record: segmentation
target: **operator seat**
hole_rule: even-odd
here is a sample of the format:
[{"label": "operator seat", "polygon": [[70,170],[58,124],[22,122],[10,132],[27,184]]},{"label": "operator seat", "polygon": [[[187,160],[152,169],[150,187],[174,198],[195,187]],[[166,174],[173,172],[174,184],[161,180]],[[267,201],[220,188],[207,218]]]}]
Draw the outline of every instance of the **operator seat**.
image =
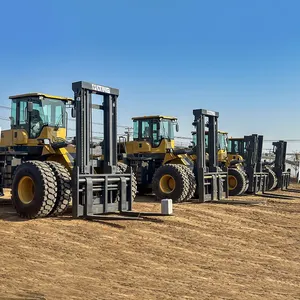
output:
[{"label": "operator seat", "polygon": [[34,138],[36,138],[39,134],[41,131],[43,124],[44,124],[42,118],[41,119],[39,110],[35,109],[33,109],[31,113],[31,133]]}]

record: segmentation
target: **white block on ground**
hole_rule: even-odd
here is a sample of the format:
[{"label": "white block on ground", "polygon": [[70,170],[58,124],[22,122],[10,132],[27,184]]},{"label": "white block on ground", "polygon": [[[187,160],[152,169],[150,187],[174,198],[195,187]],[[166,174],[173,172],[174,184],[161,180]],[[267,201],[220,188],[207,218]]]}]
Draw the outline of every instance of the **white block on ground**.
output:
[{"label": "white block on ground", "polygon": [[165,215],[171,215],[173,212],[173,204],[172,199],[162,199],[161,202],[161,213]]}]

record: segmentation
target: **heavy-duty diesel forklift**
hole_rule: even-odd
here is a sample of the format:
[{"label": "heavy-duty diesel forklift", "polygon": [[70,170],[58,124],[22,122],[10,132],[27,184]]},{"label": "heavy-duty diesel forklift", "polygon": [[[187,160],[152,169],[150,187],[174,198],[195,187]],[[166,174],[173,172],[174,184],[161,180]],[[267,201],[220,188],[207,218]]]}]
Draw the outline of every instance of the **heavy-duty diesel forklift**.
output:
[{"label": "heavy-duty diesel forklift", "polygon": [[[217,139],[218,155],[218,166],[222,169],[228,170],[228,182],[229,196],[235,196],[247,193],[256,193],[262,190],[265,185],[265,180],[266,174],[263,174],[260,163],[261,157],[259,150],[262,146],[257,137],[251,136],[246,136],[243,138],[233,139],[231,138],[228,143],[228,133],[224,131],[219,130]],[[209,136],[206,130],[205,136],[206,152],[208,152]],[[195,144],[196,131],[192,131],[193,145]],[[245,155],[244,159],[241,154]]]},{"label": "heavy-duty diesel forklift", "polygon": [[[147,191],[155,194],[157,199],[170,198],[175,202],[183,202],[192,199],[195,195],[202,201],[223,199],[227,197],[227,184],[222,184],[227,177],[227,172],[220,173],[220,168],[216,169],[214,158],[217,153],[211,152],[210,161],[207,160],[207,154],[205,151],[205,127],[198,128],[197,136],[199,143],[195,147],[204,158],[195,159],[195,152],[189,149],[175,149],[174,144],[174,126],[178,132],[178,126],[177,119],[173,117],[159,116],[151,116],[137,117],[133,118],[134,124],[134,132],[133,141],[125,142],[123,162],[133,167],[133,171],[137,174],[138,190],[141,192]],[[207,116],[209,111],[201,110],[195,110],[197,117],[195,115],[195,124],[202,123],[202,118],[208,118],[209,124],[212,124],[210,130],[210,135],[215,136],[217,125],[218,113]],[[211,139],[210,151],[216,149],[217,142],[216,139]]]},{"label": "heavy-duty diesel forklift", "polygon": [[290,183],[290,173],[286,168],[286,158],[287,142],[282,140],[277,141],[272,143],[273,147],[273,153],[275,157],[274,161],[270,162],[263,162],[263,166],[265,171],[269,173],[269,177],[268,188],[270,190],[280,189],[283,190],[287,190]]},{"label": "heavy-duty diesel forklift", "polygon": [[[193,111],[194,119],[193,125],[196,129],[195,149],[196,159],[196,164],[194,164],[194,174],[196,178],[197,188],[195,193],[199,202],[218,201],[227,199],[229,195],[228,184],[228,174],[226,166],[222,170],[219,166],[218,159],[218,123],[219,113],[213,111],[202,109],[197,109]],[[208,130],[205,130],[207,126]]]},{"label": "heavy-duty diesel forklift", "polygon": [[[132,204],[136,188],[136,183],[130,166],[117,164],[117,101],[120,91],[117,89],[87,82],[79,81],[72,84],[74,99],[55,96],[39,93],[32,93],[12,96],[11,130],[1,131],[0,155],[1,169],[1,188],[11,188],[12,201],[17,213],[24,218],[32,218],[62,215],[66,210],[71,201],[73,217],[92,218],[104,218],[108,214],[118,214],[128,218],[137,218],[144,215],[162,215],[158,213],[144,213],[132,211]],[[97,157],[92,154],[92,109],[97,109],[103,112],[104,120],[104,127],[103,158]],[[72,116],[76,118],[76,137],[74,145],[66,141],[66,124],[67,120],[66,107],[69,103],[72,107]],[[94,94],[102,96],[103,100],[100,104],[93,103],[92,98]]]},{"label": "heavy-duty diesel forklift", "polygon": [[[119,157],[121,162],[123,162],[132,167],[133,170],[137,179],[137,188],[140,195],[142,194],[151,192],[152,186],[152,178],[157,168],[163,164],[180,164],[184,165],[185,154],[174,150],[174,129],[179,130],[177,119],[173,117],[158,115],[151,116],[133,117],[133,141],[126,140],[128,141],[119,142],[120,155]],[[181,197],[177,200],[181,202]]]},{"label": "heavy-duty diesel forklift", "polygon": [[263,169],[262,160],[263,136],[254,134],[240,138],[228,138],[228,161],[229,185],[230,195],[240,195],[245,193],[256,194],[260,191],[264,193],[267,189],[268,179],[269,174]]}]

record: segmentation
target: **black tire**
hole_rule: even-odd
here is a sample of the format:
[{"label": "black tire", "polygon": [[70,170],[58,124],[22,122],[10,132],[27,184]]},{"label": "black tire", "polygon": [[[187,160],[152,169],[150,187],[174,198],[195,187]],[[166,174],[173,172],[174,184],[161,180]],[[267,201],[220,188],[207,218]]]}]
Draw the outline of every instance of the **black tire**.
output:
[{"label": "black tire", "polygon": [[[167,165],[160,166],[155,172],[153,176],[152,183],[152,190],[158,200],[166,198],[172,199],[174,203],[181,202],[185,200],[188,194],[189,190],[189,181],[188,176],[184,169],[180,165],[172,164],[165,164]],[[174,187],[170,188],[168,185],[170,180],[172,180]],[[161,180],[167,181],[162,188]]]},{"label": "black tire", "polygon": [[245,192],[247,184],[247,182],[246,177],[244,172],[236,168],[229,168],[228,171],[228,182],[229,196],[235,196],[240,195]]},{"label": "black tire", "polygon": [[[137,181],[136,176],[134,172],[132,172],[132,201],[134,201],[136,197],[137,191]],[[119,162],[117,164],[118,173],[125,173],[128,167],[129,166],[123,163]]]},{"label": "black tire", "polygon": [[245,171],[241,170],[240,170],[244,175],[244,176],[246,180],[245,190],[241,193],[243,194],[247,192],[249,188],[249,179]]},{"label": "black tire", "polygon": [[50,215],[54,216],[58,216],[63,214],[67,209],[72,199],[72,193],[71,176],[67,168],[60,163],[53,161],[46,161],[46,163],[52,170],[55,176],[57,184],[57,195],[55,205],[52,210],[50,214]]},{"label": "black tire", "polygon": [[[27,218],[29,219],[48,216],[54,207],[55,205],[57,194],[57,185],[54,173],[46,163],[39,161],[29,161],[18,166],[14,175],[12,185],[12,202],[18,214],[23,218]],[[23,187],[29,187],[31,185],[26,192]]]},{"label": "black tire", "polygon": [[194,174],[192,170],[187,166],[183,165],[179,165],[186,173],[188,177],[189,187],[189,189],[186,198],[182,201],[190,201],[188,200],[193,199],[196,191],[197,185],[196,179]]},{"label": "black tire", "polygon": [[117,165],[118,170],[121,174],[122,173],[126,172],[128,166],[124,163],[120,162],[118,162]]},{"label": "black tire", "polygon": [[278,179],[275,172],[270,168],[266,168],[266,172],[268,173],[268,181],[267,190],[275,190],[277,187],[278,183]]}]

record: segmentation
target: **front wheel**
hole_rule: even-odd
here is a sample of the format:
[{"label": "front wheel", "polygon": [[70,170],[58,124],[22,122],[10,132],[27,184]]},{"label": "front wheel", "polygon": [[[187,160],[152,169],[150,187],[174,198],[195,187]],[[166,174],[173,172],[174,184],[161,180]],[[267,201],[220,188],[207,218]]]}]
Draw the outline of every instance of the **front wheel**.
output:
[{"label": "front wheel", "polygon": [[247,184],[247,179],[244,172],[236,168],[229,168],[228,171],[228,182],[229,196],[235,196],[243,194],[245,192]]},{"label": "front wheel", "polygon": [[51,169],[46,163],[39,161],[28,161],[17,167],[12,184],[12,202],[18,214],[24,218],[30,218],[45,217],[50,214],[55,205],[57,194],[57,183],[54,174]]},{"label": "front wheel", "polygon": [[274,190],[276,189],[278,184],[278,180],[276,174],[271,168],[267,168],[266,172],[268,173],[268,179],[267,190]]},{"label": "front wheel", "polygon": [[54,161],[46,161],[46,164],[49,165],[55,176],[57,184],[57,196],[55,204],[50,214],[53,216],[57,216],[61,215],[66,211],[68,207],[70,202],[72,201],[71,176],[69,172],[66,167],[59,163]]},{"label": "front wheel", "polygon": [[172,164],[168,164],[159,167],[156,171],[153,176],[152,183],[152,191],[156,196],[158,200],[165,199],[163,198],[168,198],[173,200],[173,202],[180,202],[184,201],[187,197],[189,192],[189,179],[187,173],[181,165]]},{"label": "front wheel", "polygon": [[189,200],[194,198],[196,192],[197,186],[197,184],[194,172],[187,166],[185,165],[179,165],[186,173],[188,177],[189,187],[188,192],[186,198],[182,201],[189,201]]}]

